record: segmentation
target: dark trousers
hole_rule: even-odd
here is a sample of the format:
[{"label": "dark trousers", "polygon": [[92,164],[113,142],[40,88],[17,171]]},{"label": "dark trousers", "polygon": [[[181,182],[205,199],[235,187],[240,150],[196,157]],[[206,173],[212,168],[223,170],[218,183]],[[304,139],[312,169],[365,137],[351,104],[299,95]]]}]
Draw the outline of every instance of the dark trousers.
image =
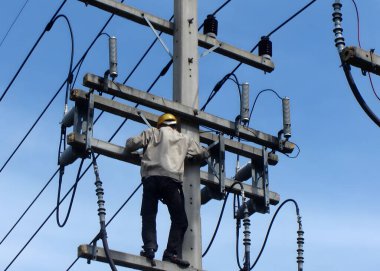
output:
[{"label": "dark trousers", "polygon": [[166,204],[170,215],[171,224],[166,251],[181,256],[183,239],[188,226],[187,218],[184,206],[184,197],[181,184],[168,177],[158,176],[151,176],[142,179],[143,185],[143,194],[141,210],[142,222],[142,237],[144,245],[143,249],[154,249],[156,252],[158,247],[157,241],[156,224],[156,219],[158,208],[158,201],[161,200]]}]

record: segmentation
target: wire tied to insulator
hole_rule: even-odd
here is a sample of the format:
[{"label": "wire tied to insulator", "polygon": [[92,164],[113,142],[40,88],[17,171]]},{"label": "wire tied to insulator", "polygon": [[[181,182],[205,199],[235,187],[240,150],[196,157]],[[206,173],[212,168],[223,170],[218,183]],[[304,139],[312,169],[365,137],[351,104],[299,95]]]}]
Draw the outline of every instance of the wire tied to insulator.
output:
[{"label": "wire tied to insulator", "polygon": [[297,222],[299,225],[298,231],[297,232],[298,236],[297,241],[298,246],[297,253],[298,253],[297,257],[298,271],[303,271],[303,267],[304,259],[303,255],[304,251],[303,247],[304,241],[304,232],[302,228],[301,216],[298,213],[297,218]]}]

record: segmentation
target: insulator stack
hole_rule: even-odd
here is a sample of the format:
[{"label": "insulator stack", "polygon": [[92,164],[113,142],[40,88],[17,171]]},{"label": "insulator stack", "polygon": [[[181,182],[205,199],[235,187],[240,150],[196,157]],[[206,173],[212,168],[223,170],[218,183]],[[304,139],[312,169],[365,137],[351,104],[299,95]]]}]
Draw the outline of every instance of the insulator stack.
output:
[{"label": "insulator stack", "polygon": [[259,56],[261,56],[268,59],[271,59],[272,55],[272,43],[269,38],[270,37],[264,36],[262,36],[258,46],[259,48]]},{"label": "insulator stack", "polygon": [[116,78],[118,74],[117,69],[117,42],[116,37],[110,37],[109,40],[109,70],[111,78],[115,79]]},{"label": "insulator stack", "polygon": [[218,22],[215,17],[214,15],[210,14],[211,15],[207,15],[207,17],[204,21],[203,33],[211,37],[216,38],[218,31]]},{"label": "insulator stack", "polygon": [[243,244],[245,248],[245,262],[244,264],[245,270],[249,270],[250,268],[250,248],[251,244],[250,233],[250,225],[249,212],[247,206],[247,204],[244,197],[243,196],[244,215],[243,224],[244,228],[243,235],[244,233]]},{"label": "insulator stack", "polygon": [[245,124],[247,124],[249,120],[249,82],[248,84],[247,82],[242,84],[241,102],[240,111],[241,121]]},{"label": "insulator stack", "polygon": [[288,139],[289,138],[291,137],[291,129],[290,110],[290,99],[287,97],[286,97],[282,99],[283,121],[283,129],[284,137]]},{"label": "insulator stack", "polygon": [[303,247],[304,241],[304,232],[302,229],[301,217],[299,215],[298,218],[299,229],[297,232],[298,236],[297,241],[298,246],[297,253],[298,253],[297,257],[298,271],[303,271],[303,267],[304,259],[303,255],[304,251]]},{"label": "insulator stack", "polygon": [[345,47],[345,43],[343,35],[343,29],[341,25],[342,19],[342,15],[341,10],[342,4],[339,2],[341,1],[336,0],[334,4],[333,5],[334,11],[332,15],[333,15],[334,28],[333,31],[335,34],[335,45],[337,48],[340,54]]},{"label": "insulator stack", "polygon": [[105,214],[106,216],[105,207],[105,201],[103,197],[104,193],[104,188],[103,190],[101,179],[100,181],[98,166],[97,164],[93,162],[93,165],[96,178],[95,184],[96,186],[96,194],[98,198],[98,202],[97,200],[98,206],[98,214],[100,221],[100,223],[104,223],[105,221]]}]

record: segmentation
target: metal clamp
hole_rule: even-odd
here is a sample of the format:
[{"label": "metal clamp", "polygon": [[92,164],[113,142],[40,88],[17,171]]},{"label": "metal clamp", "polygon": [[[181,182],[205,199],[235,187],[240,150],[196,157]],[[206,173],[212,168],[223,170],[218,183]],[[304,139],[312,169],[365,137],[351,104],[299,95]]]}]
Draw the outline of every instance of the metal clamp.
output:
[{"label": "metal clamp", "polygon": [[150,28],[151,28],[155,35],[162,45],[167,53],[169,54],[172,59],[173,57],[173,56],[170,51],[166,44],[165,43],[161,38],[160,36],[155,29],[148,18],[146,17],[144,13],[141,14],[141,15],[145,20]]}]

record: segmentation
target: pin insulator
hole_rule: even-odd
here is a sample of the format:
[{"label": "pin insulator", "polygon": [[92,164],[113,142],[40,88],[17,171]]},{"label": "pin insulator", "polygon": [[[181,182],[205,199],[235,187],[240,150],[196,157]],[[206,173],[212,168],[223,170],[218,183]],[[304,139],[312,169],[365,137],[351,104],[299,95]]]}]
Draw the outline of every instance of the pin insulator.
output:
[{"label": "pin insulator", "polygon": [[259,44],[259,56],[261,56],[265,57],[269,59],[272,57],[272,43],[269,38],[270,37],[264,36],[262,36],[260,41]]},{"label": "pin insulator", "polygon": [[203,32],[204,34],[215,38],[217,36],[218,28],[218,22],[215,17],[214,15],[210,14],[206,16],[208,17],[204,20],[204,25]]}]

